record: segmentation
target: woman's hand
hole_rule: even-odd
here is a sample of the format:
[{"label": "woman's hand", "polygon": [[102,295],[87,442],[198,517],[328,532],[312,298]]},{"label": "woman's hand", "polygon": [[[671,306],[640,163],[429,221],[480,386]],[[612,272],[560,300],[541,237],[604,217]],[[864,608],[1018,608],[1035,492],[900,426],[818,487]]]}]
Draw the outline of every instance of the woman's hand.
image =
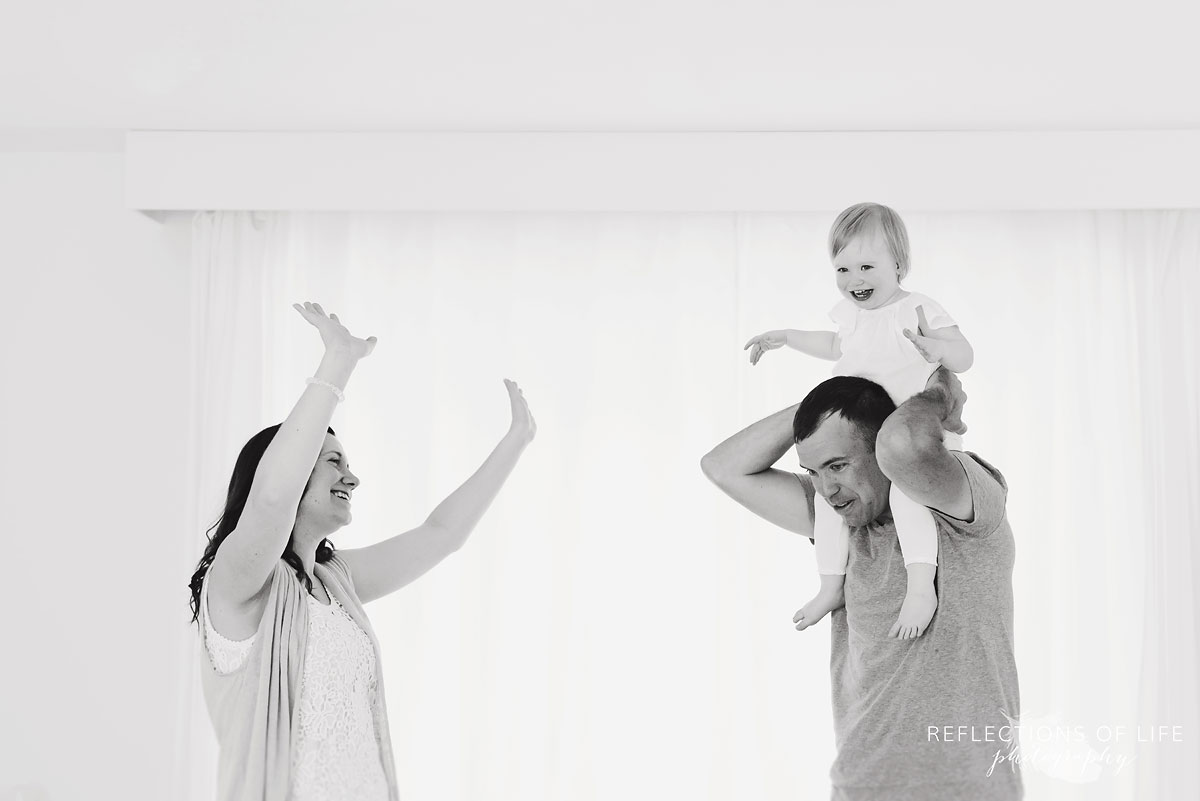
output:
[{"label": "woman's hand", "polygon": [[781,347],[787,343],[787,336],[785,331],[779,330],[772,330],[751,338],[743,348],[751,350],[750,357],[751,364],[755,366],[757,362],[766,351],[773,350]]},{"label": "woman's hand", "polygon": [[509,432],[509,436],[514,437],[523,444],[528,444],[534,437],[536,433],[536,423],[530,411],[522,391],[516,383],[508,379],[503,379],[509,396],[512,415],[512,421]]},{"label": "woman's hand", "polygon": [[356,359],[360,359],[370,354],[376,345],[377,339],[373,336],[363,339],[353,336],[339,320],[336,314],[328,315],[318,303],[305,302],[302,306],[298,304],[292,304],[305,320],[317,328],[327,351],[340,351]]}]

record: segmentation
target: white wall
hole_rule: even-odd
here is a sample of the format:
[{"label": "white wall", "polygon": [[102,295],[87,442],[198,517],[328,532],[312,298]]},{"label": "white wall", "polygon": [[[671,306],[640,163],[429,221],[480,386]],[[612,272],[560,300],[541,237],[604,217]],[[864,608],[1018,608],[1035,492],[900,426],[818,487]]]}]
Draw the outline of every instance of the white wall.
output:
[{"label": "white wall", "polygon": [[0,263],[3,275],[0,316],[0,411],[7,426],[0,462],[0,527],[4,542],[0,590],[0,799],[164,799],[172,766],[177,680],[175,636],[186,623],[186,591],[179,547],[185,479],[189,368],[188,218],[181,214],[160,223],[123,207],[123,156],[118,152],[16,152],[0,152]]}]

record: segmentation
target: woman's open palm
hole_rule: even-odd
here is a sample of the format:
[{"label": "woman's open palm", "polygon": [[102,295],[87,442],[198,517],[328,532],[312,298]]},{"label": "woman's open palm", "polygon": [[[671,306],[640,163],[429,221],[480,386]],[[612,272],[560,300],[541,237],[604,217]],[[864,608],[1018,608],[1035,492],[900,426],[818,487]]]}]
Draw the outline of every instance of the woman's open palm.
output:
[{"label": "woman's open palm", "polygon": [[510,431],[527,443],[533,439],[536,433],[536,423],[520,388],[516,383],[508,379],[503,379],[509,396],[512,415],[512,420]]},{"label": "woman's open palm", "polygon": [[317,328],[327,350],[339,349],[356,358],[362,358],[370,354],[376,345],[377,339],[373,336],[363,339],[353,336],[341,322],[336,314],[327,315],[319,303],[304,302],[303,307],[299,304],[292,304],[305,320]]}]

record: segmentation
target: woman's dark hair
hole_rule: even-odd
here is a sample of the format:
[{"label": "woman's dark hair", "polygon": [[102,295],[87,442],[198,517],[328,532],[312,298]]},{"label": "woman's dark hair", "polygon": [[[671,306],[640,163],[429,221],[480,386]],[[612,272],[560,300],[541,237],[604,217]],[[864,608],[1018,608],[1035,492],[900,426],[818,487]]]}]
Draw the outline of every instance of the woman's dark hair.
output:
[{"label": "woman's dark hair", "polygon": [[884,387],[868,379],[852,376],[836,376],[821,383],[808,394],[801,403],[794,417],[793,424],[794,441],[798,442],[812,435],[824,420],[831,414],[838,413],[854,425],[873,452],[878,433],[887,417],[897,408]]},{"label": "woman's dark hair", "polygon": [[[282,424],[276,424],[257,433],[241,449],[230,480],[224,510],[214,525],[207,530],[208,543],[189,584],[191,596],[192,622],[197,622],[200,614],[200,599],[202,583],[222,542],[236,528],[247,501],[256,471],[263,455]],[[289,539],[281,558],[295,569],[297,576],[311,593],[312,587],[311,579],[305,572],[301,559],[295,552]],[[325,563],[333,556],[334,548],[329,539],[323,539],[316,549],[316,562]],[[332,428],[328,428],[328,433],[337,436]]]}]

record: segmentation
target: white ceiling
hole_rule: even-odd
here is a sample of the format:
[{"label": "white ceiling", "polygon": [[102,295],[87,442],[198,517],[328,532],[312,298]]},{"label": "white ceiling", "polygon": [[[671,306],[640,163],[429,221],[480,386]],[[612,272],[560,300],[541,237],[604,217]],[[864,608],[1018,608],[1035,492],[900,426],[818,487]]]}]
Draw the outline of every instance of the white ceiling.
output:
[{"label": "white ceiling", "polygon": [[738,3],[707,0],[444,0],[341,3],[126,0],[25,3],[7,0],[0,28],[0,129],[181,130],[477,131],[1029,130],[1200,128],[1200,3],[1163,0],[1133,3],[1010,0],[989,5],[943,0],[928,2],[742,0]]}]

